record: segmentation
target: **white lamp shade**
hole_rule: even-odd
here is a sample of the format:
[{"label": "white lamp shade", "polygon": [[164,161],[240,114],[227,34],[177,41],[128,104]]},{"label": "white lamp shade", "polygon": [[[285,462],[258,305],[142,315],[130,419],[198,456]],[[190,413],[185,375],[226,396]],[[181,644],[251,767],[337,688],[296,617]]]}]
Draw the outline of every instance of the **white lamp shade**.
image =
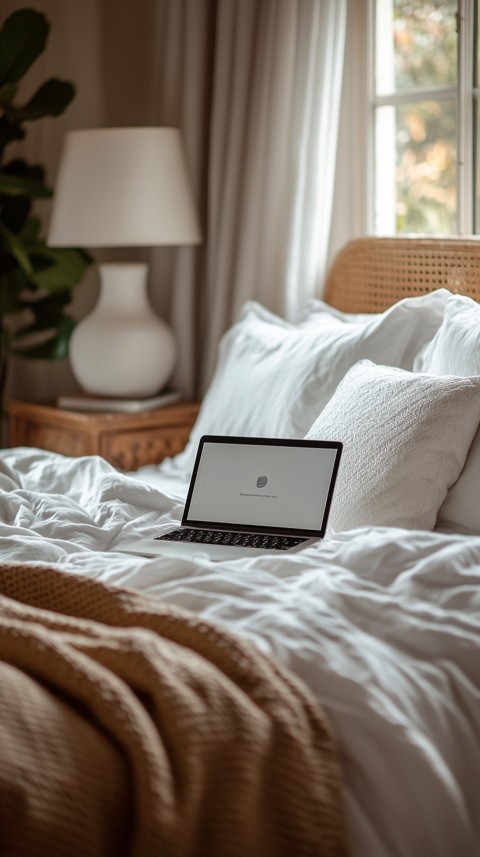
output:
[{"label": "white lamp shade", "polygon": [[98,247],[173,245],[197,243],[201,240],[198,220],[192,198],[180,132],[177,128],[145,128],[81,129],[67,133],[57,178],[48,238],[50,246],[75,246]]}]

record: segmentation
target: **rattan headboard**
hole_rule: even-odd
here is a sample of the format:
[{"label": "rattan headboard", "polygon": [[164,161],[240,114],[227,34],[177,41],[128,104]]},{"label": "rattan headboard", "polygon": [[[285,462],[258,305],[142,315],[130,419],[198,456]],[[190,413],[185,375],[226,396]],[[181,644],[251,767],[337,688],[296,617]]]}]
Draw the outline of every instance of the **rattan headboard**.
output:
[{"label": "rattan headboard", "polygon": [[401,298],[420,295],[441,287],[480,300],[480,238],[417,238],[412,236],[393,238],[362,238],[351,241],[337,255],[327,276],[323,298],[329,304],[345,312],[381,312]]}]

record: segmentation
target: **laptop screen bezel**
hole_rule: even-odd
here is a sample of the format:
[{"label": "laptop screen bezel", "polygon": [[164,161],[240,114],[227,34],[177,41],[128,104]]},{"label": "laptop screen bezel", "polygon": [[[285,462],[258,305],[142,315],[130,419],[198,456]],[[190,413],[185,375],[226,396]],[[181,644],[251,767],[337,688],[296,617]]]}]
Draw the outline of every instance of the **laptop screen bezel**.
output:
[{"label": "laptop screen bezel", "polygon": [[[343,448],[342,442],[336,441],[250,437],[203,435],[199,441],[196,457],[182,518],[181,525],[192,528],[262,533],[266,534],[323,538],[326,530]],[[336,449],[336,454],[322,520],[321,525],[318,529],[291,527],[292,528],[240,524],[233,522],[224,522],[190,519],[189,511],[203,449],[206,443],[236,444],[247,445],[259,445],[327,449]]]}]

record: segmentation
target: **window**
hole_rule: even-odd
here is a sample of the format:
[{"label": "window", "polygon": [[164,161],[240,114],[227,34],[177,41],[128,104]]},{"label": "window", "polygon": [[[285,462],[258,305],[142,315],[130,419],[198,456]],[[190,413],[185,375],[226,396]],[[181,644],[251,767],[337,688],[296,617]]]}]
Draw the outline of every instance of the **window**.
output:
[{"label": "window", "polygon": [[429,0],[372,0],[373,55],[372,88],[374,167],[373,174],[374,194],[373,226],[376,234],[398,233],[449,234],[480,232],[480,112],[477,108],[479,49],[477,34],[480,0]]}]

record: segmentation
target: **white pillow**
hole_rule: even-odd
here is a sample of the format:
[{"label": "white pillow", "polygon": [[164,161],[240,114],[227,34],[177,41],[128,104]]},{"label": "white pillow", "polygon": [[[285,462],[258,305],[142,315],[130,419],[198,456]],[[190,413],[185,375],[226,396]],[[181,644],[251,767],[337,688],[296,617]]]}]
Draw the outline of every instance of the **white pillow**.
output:
[{"label": "white pillow", "polygon": [[[452,374],[466,376],[480,375],[480,307],[478,303],[467,297],[455,295],[450,297],[447,303],[443,322],[437,333],[417,363],[423,370],[438,375]],[[438,513],[437,526],[461,532],[480,534],[480,429],[478,429],[467,456],[464,468],[458,480],[450,490]]]},{"label": "white pillow", "polygon": [[414,354],[432,337],[440,325],[448,292],[441,290],[423,298],[403,300],[385,312],[351,323],[345,323],[339,315],[328,311],[317,314],[314,321],[294,326],[254,302],[247,302],[241,312],[238,322],[225,334],[220,343],[216,370],[185,451],[175,461],[184,470],[192,470],[197,445],[202,434],[302,437],[333,394],[338,384],[350,367],[363,358],[411,369]]},{"label": "white pillow", "polygon": [[376,313],[346,313],[326,303],[322,300],[318,298],[312,298],[304,304],[299,313],[299,322],[302,323],[313,321],[318,319],[319,315],[329,314],[335,317],[340,321],[347,323],[364,323],[382,314]]},{"label": "white pillow", "polygon": [[[401,299],[392,306],[401,307],[401,312],[406,315],[421,312],[431,316],[429,326],[431,339],[441,323],[446,303],[451,293],[448,289],[441,288],[423,295]],[[383,316],[390,312],[391,308],[381,313],[346,313],[331,306],[318,298],[312,298],[305,303],[300,312],[299,321],[303,323],[311,323],[317,321],[319,317],[325,314],[333,315],[338,320],[344,323],[364,323]]]},{"label": "white pillow", "polygon": [[430,529],[434,527],[438,510],[450,485],[457,479],[480,418],[480,378],[439,377],[412,373],[397,368],[378,366],[362,360],[348,372],[330,401],[307,434],[307,438],[341,440],[344,447],[330,518],[330,527],[338,531],[365,525],[391,526],[407,528]]},{"label": "white pillow", "polygon": [[443,320],[435,335],[414,362],[414,370],[436,374],[453,374],[466,376],[480,374],[480,305],[469,297],[458,295],[454,295],[450,293],[445,306]]}]

